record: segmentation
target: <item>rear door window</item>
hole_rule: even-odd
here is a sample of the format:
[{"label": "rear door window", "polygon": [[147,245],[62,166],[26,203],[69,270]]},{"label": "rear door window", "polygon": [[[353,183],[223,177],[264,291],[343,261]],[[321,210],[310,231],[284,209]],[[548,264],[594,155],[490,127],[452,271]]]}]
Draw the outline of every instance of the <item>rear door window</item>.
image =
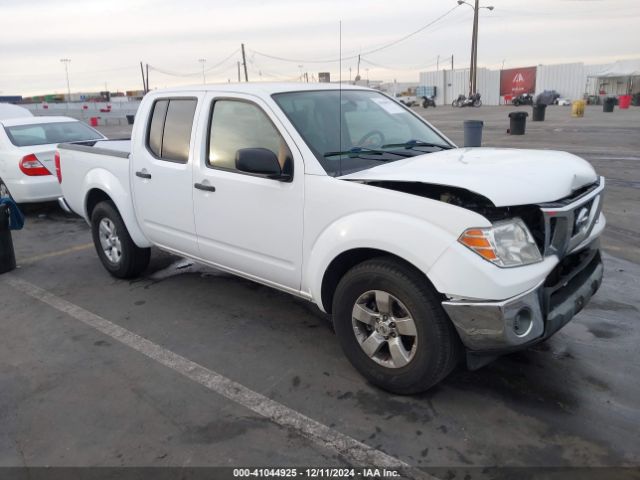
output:
[{"label": "rear door window", "polygon": [[151,119],[148,136],[148,149],[157,157],[161,157],[162,143],[162,137],[166,113],[168,105],[168,100],[162,100],[155,102]]},{"label": "rear door window", "polygon": [[190,99],[166,99],[155,101],[149,127],[147,145],[150,151],[159,159],[182,163],[187,163],[189,156],[190,142],[197,100]]}]

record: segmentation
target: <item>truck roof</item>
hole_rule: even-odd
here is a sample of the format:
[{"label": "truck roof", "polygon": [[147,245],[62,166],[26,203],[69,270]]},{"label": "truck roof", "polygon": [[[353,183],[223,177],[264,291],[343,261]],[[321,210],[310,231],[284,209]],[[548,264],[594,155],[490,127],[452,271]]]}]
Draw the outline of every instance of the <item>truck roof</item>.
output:
[{"label": "truck roof", "polygon": [[149,93],[156,94],[160,94],[173,92],[214,91],[218,92],[243,93],[268,96],[277,93],[304,91],[331,90],[355,90],[373,90],[369,88],[347,84],[329,83],[276,82],[248,82],[246,83],[227,83],[174,87],[155,90]]}]

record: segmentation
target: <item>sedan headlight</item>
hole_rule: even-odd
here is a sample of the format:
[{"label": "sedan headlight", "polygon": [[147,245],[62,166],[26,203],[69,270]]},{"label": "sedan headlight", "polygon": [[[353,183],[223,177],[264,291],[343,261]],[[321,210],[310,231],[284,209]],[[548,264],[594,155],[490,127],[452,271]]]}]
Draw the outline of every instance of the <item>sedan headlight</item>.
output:
[{"label": "sedan headlight", "polygon": [[517,217],[512,219],[495,223],[489,228],[474,228],[466,230],[457,240],[485,259],[501,267],[510,267],[526,265],[541,261],[542,257],[533,237],[523,220]]}]

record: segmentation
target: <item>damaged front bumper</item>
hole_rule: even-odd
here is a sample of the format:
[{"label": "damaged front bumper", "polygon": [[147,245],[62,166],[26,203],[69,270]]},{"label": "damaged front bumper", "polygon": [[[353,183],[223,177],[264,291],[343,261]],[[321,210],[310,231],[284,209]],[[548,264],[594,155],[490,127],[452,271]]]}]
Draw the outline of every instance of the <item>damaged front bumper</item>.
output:
[{"label": "damaged front bumper", "polygon": [[586,305],[601,285],[603,274],[603,267],[597,241],[593,244],[563,259],[541,284],[526,292],[506,300],[494,302],[444,301],[442,305],[454,324],[467,351],[467,361],[469,368],[478,368],[502,354],[521,349],[547,339],[561,328]]}]

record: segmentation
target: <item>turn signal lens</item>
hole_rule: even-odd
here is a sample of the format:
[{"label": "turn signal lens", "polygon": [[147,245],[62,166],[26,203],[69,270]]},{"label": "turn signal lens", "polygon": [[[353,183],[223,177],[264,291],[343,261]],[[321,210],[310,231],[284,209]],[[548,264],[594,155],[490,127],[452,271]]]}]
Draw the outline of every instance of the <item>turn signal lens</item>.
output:
[{"label": "turn signal lens", "polygon": [[459,238],[459,242],[466,246],[487,260],[492,261],[496,260],[497,256],[491,242],[490,229],[471,229],[464,232]]}]

